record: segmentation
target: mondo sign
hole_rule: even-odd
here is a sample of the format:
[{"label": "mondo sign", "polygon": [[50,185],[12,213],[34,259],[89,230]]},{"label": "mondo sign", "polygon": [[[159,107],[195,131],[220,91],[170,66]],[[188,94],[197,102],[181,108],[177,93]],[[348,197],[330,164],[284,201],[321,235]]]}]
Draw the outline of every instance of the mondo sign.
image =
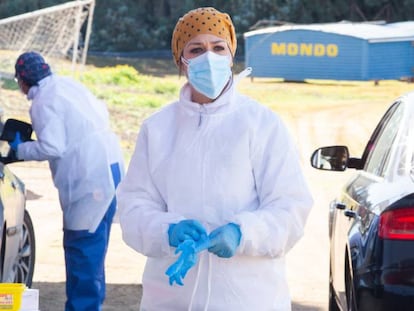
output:
[{"label": "mondo sign", "polygon": [[337,57],[339,52],[339,47],[335,44],[331,44],[309,43],[277,43],[273,42],[271,45],[271,54],[281,56],[296,56],[319,57]]}]

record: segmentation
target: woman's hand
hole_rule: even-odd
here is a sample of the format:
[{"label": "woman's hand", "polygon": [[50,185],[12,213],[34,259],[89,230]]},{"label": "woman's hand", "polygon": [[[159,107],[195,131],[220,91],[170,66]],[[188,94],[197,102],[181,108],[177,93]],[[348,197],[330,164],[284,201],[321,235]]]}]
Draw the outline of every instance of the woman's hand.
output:
[{"label": "woman's hand", "polygon": [[236,252],[237,247],[239,246],[241,237],[241,233],[239,225],[233,223],[229,223],[216,229],[210,233],[209,238],[210,242],[210,246],[208,249],[208,251],[215,254],[219,257],[225,258],[229,258],[233,256]]},{"label": "woman's hand", "polygon": [[171,224],[168,231],[169,239],[169,244],[173,247],[177,247],[181,243],[186,240],[190,239],[196,242],[203,239],[207,238],[207,233],[203,225],[197,220],[190,219],[188,220],[183,220],[175,224]]}]

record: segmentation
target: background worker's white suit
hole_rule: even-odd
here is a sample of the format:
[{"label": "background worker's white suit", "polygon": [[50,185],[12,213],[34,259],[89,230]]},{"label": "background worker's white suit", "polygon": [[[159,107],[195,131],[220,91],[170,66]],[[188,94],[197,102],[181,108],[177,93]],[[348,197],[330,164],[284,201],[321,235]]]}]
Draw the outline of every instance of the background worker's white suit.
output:
[{"label": "background worker's white suit", "polygon": [[26,160],[48,160],[54,183],[58,190],[61,207],[63,211],[63,245],[65,252],[66,278],[66,296],[65,311],[100,311],[105,298],[105,258],[109,240],[111,225],[116,209],[115,190],[123,173],[123,158],[117,136],[110,130],[108,113],[105,104],[92,95],[81,83],[66,77],[60,77],[49,73],[43,59],[35,53],[30,52],[21,56],[16,65],[16,75],[21,81],[30,73],[36,77],[36,68],[44,69],[48,75],[32,85],[27,84],[30,88],[27,94],[28,99],[32,100],[30,111],[32,125],[36,135],[36,140],[20,143],[16,149],[18,158]]},{"label": "background worker's white suit", "polygon": [[32,86],[27,97],[32,100],[30,111],[32,126],[36,134],[36,140],[19,145],[18,150],[18,158],[26,160],[49,161],[54,183],[58,190],[64,218],[64,228],[72,230],[87,230],[93,233],[106,212],[115,194],[115,189],[111,172],[110,165],[119,162],[122,166],[123,160],[118,139],[110,128],[108,112],[104,103],[97,99],[82,85],[69,78],[52,75],[39,81],[39,86]]}]

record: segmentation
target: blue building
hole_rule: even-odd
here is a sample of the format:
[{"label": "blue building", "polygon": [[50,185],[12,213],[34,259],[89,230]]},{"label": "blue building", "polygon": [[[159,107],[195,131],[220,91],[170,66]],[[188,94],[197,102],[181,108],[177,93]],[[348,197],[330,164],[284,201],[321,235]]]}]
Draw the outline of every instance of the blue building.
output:
[{"label": "blue building", "polygon": [[245,65],[253,68],[251,77],[272,77],[295,81],[311,79],[348,80],[377,80],[410,79],[414,76],[414,21],[384,24],[342,22],[338,23],[298,25],[286,25],[266,28],[245,33]]}]

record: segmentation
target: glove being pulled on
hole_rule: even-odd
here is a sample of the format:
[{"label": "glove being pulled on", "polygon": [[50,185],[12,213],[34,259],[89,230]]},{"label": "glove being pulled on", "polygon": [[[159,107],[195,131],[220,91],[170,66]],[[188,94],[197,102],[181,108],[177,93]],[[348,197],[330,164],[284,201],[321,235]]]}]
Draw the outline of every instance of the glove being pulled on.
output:
[{"label": "glove being pulled on", "polygon": [[177,247],[181,243],[186,240],[190,239],[196,242],[204,239],[207,237],[207,233],[203,225],[199,221],[190,219],[188,220],[183,220],[175,224],[170,224],[168,231],[169,241],[169,245],[173,247]]},{"label": "glove being pulled on", "polygon": [[219,227],[210,233],[209,238],[210,242],[210,246],[208,249],[209,252],[213,253],[219,257],[225,258],[229,258],[235,255],[236,250],[240,243],[241,233],[239,225],[233,223],[229,223],[220,227]]},{"label": "glove being pulled on", "polygon": [[181,252],[179,258],[167,269],[166,273],[169,277],[169,283],[171,286],[175,282],[179,285],[183,286],[183,280],[190,269],[195,266],[198,260],[198,253],[209,247],[209,241],[206,236],[204,239],[197,242],[190,240],[186,240],[179,244],[175,252],[176,254]]},{"label": "glove being pulled on", "polygon": [[16,132],[15,135],[15,137],[13,141],[8,143],[12,150],[14,150],[16,153],[17,151],[18,145],[22,143],[21,136],[20,132]]}]

